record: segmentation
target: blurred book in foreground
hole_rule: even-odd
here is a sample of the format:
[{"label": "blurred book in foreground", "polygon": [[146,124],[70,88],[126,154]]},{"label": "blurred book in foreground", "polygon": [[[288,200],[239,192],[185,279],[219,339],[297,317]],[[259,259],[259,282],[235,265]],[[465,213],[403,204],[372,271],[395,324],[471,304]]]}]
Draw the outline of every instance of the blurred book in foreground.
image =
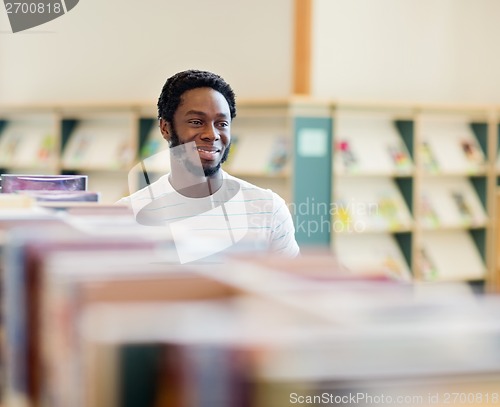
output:
[{"label": "blurred book in foreground", "polygon": [[[446,286],[436,286],[429,292],[424,285],[401,283],[381,275],[353,276],[331,255],[304,255],[292,261],[270,256],[240,256],[215,264],[171,265],[158,255],[159,243],[132,236],[110,237],[79,236],[72,233],[51,233],[49,239],[44,232],[13,235],[7,248],[8,358],[9,396],[18,395],[27,405],[105,407],[234,406],[277,407],[328,399],[330,404],[348,404],[349,397],[354,397],[358,405],[382,404],[382,396],[393,405],[445,405],[444,395],[459,391],[495,399],[500,381],[500,299],[492,296],[477,297],[464,290],[445,290]],[[480,405],[475,396],[468,405]],[[440,393],[441,400],[433,400],[436,393]]]}]

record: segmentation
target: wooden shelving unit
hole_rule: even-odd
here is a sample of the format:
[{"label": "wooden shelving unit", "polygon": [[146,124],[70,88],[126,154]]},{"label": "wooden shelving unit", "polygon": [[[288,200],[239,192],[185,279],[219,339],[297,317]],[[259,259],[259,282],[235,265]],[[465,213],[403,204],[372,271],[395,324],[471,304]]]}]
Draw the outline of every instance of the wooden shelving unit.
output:
[{"label": "wooden shelving unit", "polygon": [[[348,264],[346,245],[359,243],[358,256],[370,258],[362,249],[364,239],[391,242],[389,250],[402,273],[418,280],[446,280],[489,281],[495,270],[495,192],[500,181],[499,126],[500,109],[495,106],[465,106],[335,101],[295,97],[291,99],[238,101],[238,114],[232,125],[233,144],[231,156],[223,168],[233,175],[278,193],[286,200],[294,217],[299,244],[331,247]],[[146,185],[142,170],[147,169],[150,182],[169,171],[168,148],[159,131],[155,104],[131,102],[66,106],[0,106],[0,167],[4,173],[84,173],[89,175],[89,189],[101,192],[103,202],[110,203]],[[448,270],[429,272],[429,267],[456,267],[436,257],[451,245],[458,259],[464,253],[475,253],[467,257],[478,259],[471,273]],[[348,219],[364,224],[363,231],[340,228]],[[392,260],[383,258],[370,265],[374,268],[391,269]],[[373,213],[359,213],[363,205],[376,207]],[[427,247],[436,245],[443,244],[443,251]]]},{"label": "wooden shelving unit", "polygon": [[[358,183],[358,194],[353,192],[349,195],[361,205],[376,204],[374,212],[387,218],[386,226],[377,232],[394,237],[414,279],[428,281],[487,281],[493,268],[492,257],[493,226],[491,220],[494,215],[495,175],[494,166],[498,141],[497,120],[490,106],[434,106],[387,104],[345,104],[338,102],[333,107],[334,134],[333,187],[334,191],[332,203],[346,198],[343,189],[355,188]],[[411,216],[411,226],[399,230],[391,226],[390,217],[405,212],[397,208],[398,194],[402,196]],[[377,203],[377,196],[386,196],[388,180],[394,187],[392,211],[382,210],[386,204]],[[342,234],[332,233],[332,247],[337,248],[336,238]],[[364,220],[367,232],[373,233],[369,220]],[[398,164],[404,163],[404,173]],[[342,251],[338,249],[338,255],[342,259]],[[357,244],[353,237],[352,244]]]}]

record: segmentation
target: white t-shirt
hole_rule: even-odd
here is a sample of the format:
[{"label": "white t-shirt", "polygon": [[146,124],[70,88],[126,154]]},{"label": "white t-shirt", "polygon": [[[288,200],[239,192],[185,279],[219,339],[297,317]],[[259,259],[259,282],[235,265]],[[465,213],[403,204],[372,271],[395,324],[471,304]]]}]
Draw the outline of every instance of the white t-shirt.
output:
[{"label": "white t-shirt", "polygon": [[205,198],[190,198],[180,194],[172,187],[167,174],[148,186],[117,202],[131,205],[138,222],[144,225],[157,226],[170,226],[182,262],[194,261],[208,255],[217,253],[227,249],[236,250],[263,250],[293,258],[299,254],[299,248],[295,239],[295,231],[290,212],[284,200],[271,190],[261,188],[232,176],[221,170],[223,175],[223,185],[217,192]]}]

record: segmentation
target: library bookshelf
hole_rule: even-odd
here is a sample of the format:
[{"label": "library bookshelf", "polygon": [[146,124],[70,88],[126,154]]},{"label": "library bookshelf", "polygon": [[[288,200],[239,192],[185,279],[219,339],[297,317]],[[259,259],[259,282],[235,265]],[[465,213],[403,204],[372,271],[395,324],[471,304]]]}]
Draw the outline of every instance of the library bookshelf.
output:
[{"label": "library bookshelf", "polygon": [[[495,215],[494,200],[497,182],[495,170],[498,145],[497,117],[492,106],[470,106],[391,104],[362,104],[338,102],[333,105],[332,119],[334,123],[334,183],[333,201],[341,210],[337,212],[337,223],[358,222],[358,228],[341,228],[332,234],[332,245],[341,258],[345,252],[345,262],[359,268],[373,267],[377,264],[397,274],[423,281],[490,281],[493,272],[493,219]],[[387,239],[387,244],[382,248],[376,243]],[[367,208],[367,203],[374,203],[376,208]]]},{"label": "library bookshelf", "polygon": [[[400,278],[424,281],[494,281],[496,277],[495,193],[500,180],[500,157],[498,150],[500,131],[500,107],[489,105],[474,106],[322,100],[300,97],[282,99],[238,100],[238,115],[232,125],[233,138],[231,155],[223,168],[233,175],[280,194],[289,205],[296,224],[297,239],[303,248],[309,245],[330,247],[347,267],[355,271],[384,270]],[[154,103],[128,102],[124,103],[91,103],[75,105],[0,106],[0,168],[3,173],[59,174],[83,173],[89,175],[89,189],[100,192],[104,203],[111,203],[146,185],[143,169],[147,169],[149,183],[169,170],[168,145],[161,137]]]},{"label": "library bookshelf", "polygon": [[[84,173],[89,175],[89,189],[101,192],[103,202],[111,203],[145,185],[142,173],[141,161],[145,164],[152,181],[169,171],[168,145],[163,139],[158,127],[157,112],[154,104],[142,103],[90,103],[77,105],[0,106],[0,168],[2,173],[57,174]],[[238,105],[238,115],[233,125],[232,153],[225,167],[231,174],[248,180],[257,185],[275,190],[287,201],[291,201],[291,164],[292,136],[289,125],[290,116],[289,105],[285,100],[268,101],[241,101]],[[140,170],[135,174],[128,174],[136,167]]]}]

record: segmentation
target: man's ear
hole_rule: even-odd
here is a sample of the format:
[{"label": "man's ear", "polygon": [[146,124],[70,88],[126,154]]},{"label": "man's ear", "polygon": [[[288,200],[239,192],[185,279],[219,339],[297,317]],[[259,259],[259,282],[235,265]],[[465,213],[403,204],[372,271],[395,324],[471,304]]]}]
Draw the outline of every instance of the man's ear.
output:
[{"label": "man's ear", "polygon": [[163,137],[170,145],[171,139],[171,133],[172,126],[171,128],[171,123],[162,118],[160,118],[160,130]]}]

